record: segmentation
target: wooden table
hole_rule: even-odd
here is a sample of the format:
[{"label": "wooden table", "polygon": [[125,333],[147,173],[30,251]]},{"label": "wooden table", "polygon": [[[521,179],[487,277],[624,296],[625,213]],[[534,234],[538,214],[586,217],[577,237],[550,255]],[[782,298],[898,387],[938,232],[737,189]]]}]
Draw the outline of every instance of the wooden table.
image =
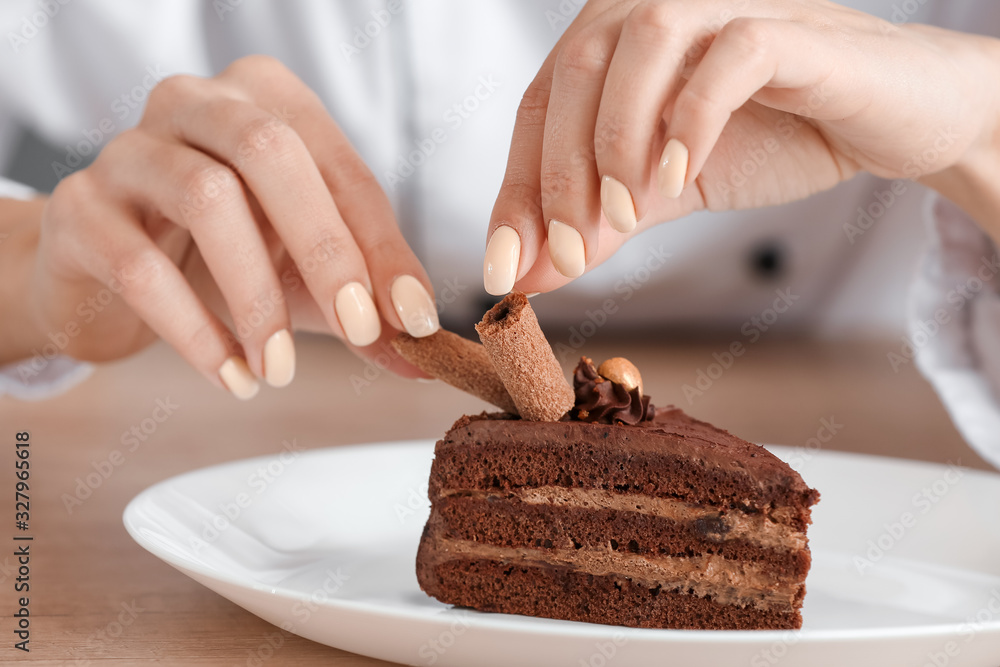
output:
[{"label": "wooden table", "polygon": [[[211,464],[278,451],[282,441],[293,436],[302,447],[311,448],[370,441],[439,437],[461,413],[481,410],[484,404],[439,383],[418,385],[383,373],[357,395],[348,378],[365,366],[331,339],[300,337],[298,378],[283,390],[264,389],[253,402],[241,403],[206,383],[162,344],[128,360],[100,368],[90,380],[58,398],[32,404],[0,399],[0,425],[4,542],[13,544],[14,432],[31,430],[31,532],[30,654],[12,648],[15,560],[9,547],[0,558],[1,659],[78,665],[173,664],[182,665],[245,665],[272,643],[281,643],[266,665],[387,665],[284,633],[182,575],[133,543],[120,519],[126,503],[145,487],[171,476]],[[932,390],[910,364],[894,373],[885,356],[899,341],[840,344],[770,339],[755,344],[690,405],[682,392],[729,342],[591,341],[585,351],[598,360],[624,352],[643,370],[647,391],[661,405],[673,402],[750,440],[801,446],[815,436],[826,418],[842,426],[828,448],[989,467],[962,442]],[[64,494],[73,495],[77,481],[102,466],[125,432],[152,416],[158,399],[169,399],[180,406],[79,505],[67,510]]]}]

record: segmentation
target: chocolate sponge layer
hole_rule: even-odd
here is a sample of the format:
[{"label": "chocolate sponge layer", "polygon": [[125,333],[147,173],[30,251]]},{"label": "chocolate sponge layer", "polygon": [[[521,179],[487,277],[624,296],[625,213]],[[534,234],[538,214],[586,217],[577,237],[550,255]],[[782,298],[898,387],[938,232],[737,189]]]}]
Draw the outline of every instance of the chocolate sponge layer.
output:
[{"label": "chocolate sponge layer", "polygon": [[746,539],[723,539],[717,534],[704,530],[699,522],[682,522],[631,512],[574,508],[555,508],[503,500],[472,500],[452,496],[438,501],[435,520],[440,522],[440,534],[446,538],[481,542],[500,546],[567,549],[587,549],[607,548],[625,553],[641,554],[656,558],[665,556],[686,557],[709,554],[722,556],[727,559],[767,564],[777,575],[805,577],[810,567],[810,552],[803,549],[783,549],[762,547]]},{"label": "chocolate sponge layer", "polygon": [[447,489],[507,489],[550,485],[637,493],[735,509],[766,512],[782,506],[791,514],[790,523],[803,531],[810,521],[809,507],[817,501],[820,494],[806,486],[799,475],[767,450],[693,418],[675,408],[660,408],[654,420],[634,426],[595,424],[572,421],[544,423],[523,421],[500,413],[461,418],[437,445],[430,480],[430,499]]},{"label": "chocolate sponge layer", "polygon": [[561,567],[538,567],[478,559],[455,560],[438,563],[418,557],[417,575],[422,588],[431,595],[452,604],[480,610],[640,628],[704,629],[737,630],[796,629],[802,626],[800,611],[766,611],[716,603],[712,599],[693,596],[681,591],[670,591],[641,584],[624,577],[595,576]]}]

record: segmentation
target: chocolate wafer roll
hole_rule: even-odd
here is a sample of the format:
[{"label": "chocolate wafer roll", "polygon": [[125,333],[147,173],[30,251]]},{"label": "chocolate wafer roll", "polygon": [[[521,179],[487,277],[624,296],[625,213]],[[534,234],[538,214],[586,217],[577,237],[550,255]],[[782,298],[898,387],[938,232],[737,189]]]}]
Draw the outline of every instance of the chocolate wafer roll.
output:
[{"label": "chocolate wafer roll", "polygon": [[534,421],[557,421],[574,406],[575,395],[540,328],[536,317],[525,295],[514,291],[488,311],[476,329],[496,371],[513,400],[522,418]]},{"label": "chocolate wafer roll", "polygon": [[442,329],[430,336],[415,338],[405,333],[400,333],[391,342],[394,349],[406,360],[428,374],[513,414],[518,414],[516,405],[497,373],[484,346]]}]

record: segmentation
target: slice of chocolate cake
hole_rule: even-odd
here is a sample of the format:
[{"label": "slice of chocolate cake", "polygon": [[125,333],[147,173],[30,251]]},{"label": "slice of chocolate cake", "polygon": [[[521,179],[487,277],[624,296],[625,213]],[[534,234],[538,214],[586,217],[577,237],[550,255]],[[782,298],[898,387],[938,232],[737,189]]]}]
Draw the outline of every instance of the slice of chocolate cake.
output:
[{"label": "slice of chocolate cake", "polygon": [[[480,365],[466,373],[485,388],[501,382],[509,393],[481,390],[476,394],[498,404],[514,405],[519,415],[509,412],[462,417],[437,444],[429,482],[431,513],[418,547],[417,577],[423,591],[443,602],[488,611],[637,627],[700,629],[799,629],[810,556],[806,534],[811,507],[820,497],[791,468],[764,449],[672,408],[656,410],[643,393],[639,371],[624,358],[609,359],[598,369],[585,357],[576,369],[573,389],[561,387],[558,368],[525,296],[513,293],[489,312],[477,328],[487,354],[462,354]],[[456,347],[453,340],[429,337],[418,342],[401,340],[397,350],[429,372],[445,367],[437,376],[461,388],[478,384],[463,376],[458,364],[427,364],[426,359]],[[545,383],[534,380],[542,367]]]},{"label": "slice of chocolate cake", "polygon": [[801,627],[801,607],[810,560],[806,530],[818,493],[805,485],[800,476],[766,450],[692,418],[675,408],[659,409],[637,423],[531,422],[500,413],[461,418],[437,445],[429,485],[432,510],[418,550],[417,575],[423,591],[444,602],[481,610],[638,627],[705,629],[785,629]]}]

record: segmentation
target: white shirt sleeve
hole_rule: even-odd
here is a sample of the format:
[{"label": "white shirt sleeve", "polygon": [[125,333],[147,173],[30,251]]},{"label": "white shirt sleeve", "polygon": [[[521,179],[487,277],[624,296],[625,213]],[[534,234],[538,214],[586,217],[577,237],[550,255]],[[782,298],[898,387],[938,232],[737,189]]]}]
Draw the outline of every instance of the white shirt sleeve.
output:
[{"label": "white shirt sleeve", "polygon": [[[42,350],[33,358],[0,367],[0,397],[7,395],[24,400],[36,400],[50,397],[66,391],[89,377],[93,369],[91,365],[63,356],[45,357]],[[28,199],[36,195],[35,191],[26,186],[0,177],[0,198]]]},{"label": "white shirt sleeve", "polygon": [[42,400],[58,395],[76,386],[88,378],[93,371],[93,366],[64,356],[49,358],[37,354],[34,358],[0,367],[0,397],[8,395],[21,400]]},{"label": "white shirt sleeve", "polygon": [[909,334],[889,356],[890,365],[895,369],[915,358],[918,367],[934,387],[963,437],[986,460],[1000,468],[1000,315],[1000,257],[996,246],[971,218],[950,201],[936,195],[928,199],[931,244],[911,293]]},{"label": "white shirt sleeve", "polygon": [[17,182],[6,179],[0,176],[0,198],[4,198],[24,200],[30,199],[37,194],[32,188]]}]

